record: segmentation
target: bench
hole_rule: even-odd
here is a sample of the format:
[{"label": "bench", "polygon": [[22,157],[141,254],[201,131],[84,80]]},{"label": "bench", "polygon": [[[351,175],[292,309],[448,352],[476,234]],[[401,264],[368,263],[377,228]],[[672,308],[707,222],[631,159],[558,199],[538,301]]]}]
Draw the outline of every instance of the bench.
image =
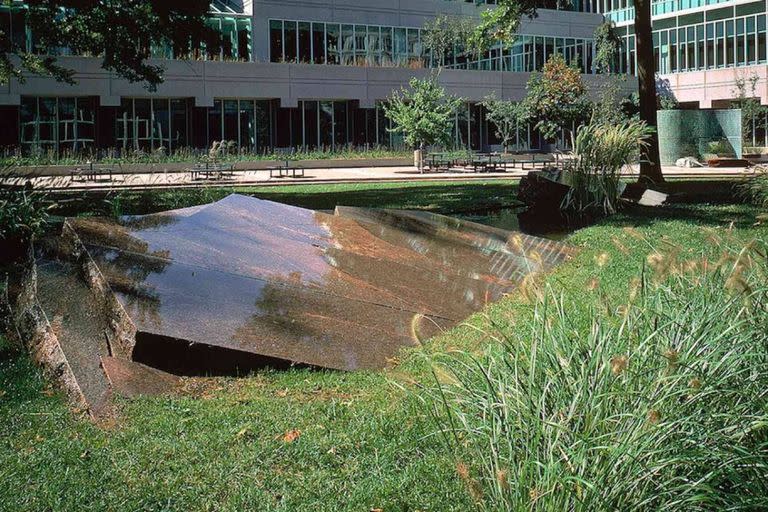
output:
[{"label": "bench", "polygon": [[299,177],[305,177],[305,167],[298,165],[290,165],[286,163],[286,165],[274,166],[268,167],[270,174],[270,178],[275,177],[281,178],[290,176],[294,178]]}]

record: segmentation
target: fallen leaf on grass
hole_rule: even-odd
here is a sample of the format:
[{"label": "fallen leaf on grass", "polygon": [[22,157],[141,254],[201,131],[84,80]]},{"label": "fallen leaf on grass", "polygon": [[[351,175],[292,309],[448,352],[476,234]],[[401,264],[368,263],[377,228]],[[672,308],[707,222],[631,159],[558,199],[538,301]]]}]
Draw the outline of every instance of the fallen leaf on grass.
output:
[{"label": "fallen leaf on grass", "polygon": [[284,443],[292,443],[297,440],[298,440],[301,435],[301,431],[297,429],[295,429],[288,431],[279,437]]}]

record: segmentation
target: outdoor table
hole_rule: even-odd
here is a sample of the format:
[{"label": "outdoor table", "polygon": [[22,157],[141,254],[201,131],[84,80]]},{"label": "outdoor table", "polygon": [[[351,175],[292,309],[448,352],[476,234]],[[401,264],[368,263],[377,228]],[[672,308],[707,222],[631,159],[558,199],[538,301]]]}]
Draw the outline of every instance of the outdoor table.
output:
[{"label": "outdoor table", "polygon": [[113,170],[110,168],[96,168],[93,163],[89,162],[87,168],[76,168],[70,171],[70,178],[72,182],[78,181],[82,182],[93,181],[98,181],[99,177],[107,176],[110,182],[113,178]]},{"label": "outdoor table", "polygon": [[428,156],[428,166],[430,170],[440,171],[442,167],[447,171],[449,171],[454,162],[449,157],[449,153],[430,153]]},{"label": "outdoor table", "polygon": [[234,179],[234,164],[212,164],[206,163],[204,164],[198,165],[191,169],[190,170],[192,180],[221,179]]},{"label": "outdoor table", "polygon": [[285,160],[284,165],[272,166],[268,168],[270,172],[270,177],[275,177],[275,173],[277,173],[277,177],[281,178],[289,176],[289,173],[293,178],[300,177],[305,177],[305,170],[303,166],[297,165],[290,165],[289,160]]},{"label": "outdoor table", "polygon": [[474,172],[490,172],[491,170],[495,170],[494,157],[497,155],[491,154],[475,156],[472,160],[472,165]]}]

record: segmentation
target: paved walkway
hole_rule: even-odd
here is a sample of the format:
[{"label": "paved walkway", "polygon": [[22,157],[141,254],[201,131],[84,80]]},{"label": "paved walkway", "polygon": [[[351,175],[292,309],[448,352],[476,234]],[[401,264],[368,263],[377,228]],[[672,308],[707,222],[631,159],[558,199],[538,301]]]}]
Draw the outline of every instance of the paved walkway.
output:
[{"label": "paved walkway", "polygon": [[[433,173],[419,173],[414,167],[370,167],[358,168],[307,169],[304,177],[270,177],[269,170],[259,170],[240,172],[234,178],[217,180],[193,180],[189,172],[166,172],[131,174],[114,174],[111,180],[106,178],[93,181],[74,181],[68,176],[32,178],[35,187],[53,190],[99,190],[122,189],[175,188],[209,186],[275,186],[328,183],[402,182],[407,181],[461,181],[503,179],[518,180],[527,174],[529,170],[514,169],[504,172],[477,173],[460,171]],[[663,171],[666,178],[691,179],[733,178],[751,174],[752,170],[740,168],[690,168],[664,167]],[[0,183],[24,183],[29,178],[5,178]],[[637,174],[637,168],[627,169],[626,176],[630,177]]]}]

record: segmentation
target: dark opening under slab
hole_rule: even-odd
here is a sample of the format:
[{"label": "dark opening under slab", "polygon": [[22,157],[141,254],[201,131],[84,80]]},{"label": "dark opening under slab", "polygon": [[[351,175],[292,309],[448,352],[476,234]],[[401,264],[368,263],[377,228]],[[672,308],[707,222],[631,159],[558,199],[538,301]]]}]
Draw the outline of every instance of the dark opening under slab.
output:
[{"label": "dark opening under slab", "polygon": [[214,345],[207,345],[150,333],[138,332],[136,336],[136,344],[133,355],[133,361],[179,376],[245,376],[255,371],[269,368],[281,370],[296,367],[308,368],[308,365],[298,365],[289,361]]}]

